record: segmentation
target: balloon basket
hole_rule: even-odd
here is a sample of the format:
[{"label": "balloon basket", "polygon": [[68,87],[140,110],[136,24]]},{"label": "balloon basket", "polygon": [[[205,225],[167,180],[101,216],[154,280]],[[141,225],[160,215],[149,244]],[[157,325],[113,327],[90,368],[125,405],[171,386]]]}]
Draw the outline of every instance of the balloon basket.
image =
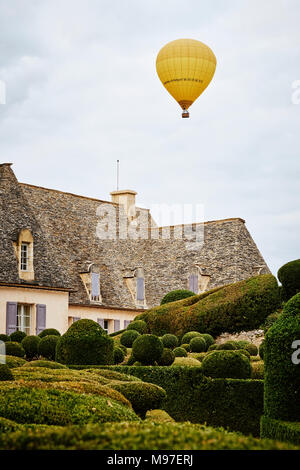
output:
[{"label": "balloon basket", "polygon": [[182,114],[182,118],[189,118],[189,112],[185,110],[184,110]]}]

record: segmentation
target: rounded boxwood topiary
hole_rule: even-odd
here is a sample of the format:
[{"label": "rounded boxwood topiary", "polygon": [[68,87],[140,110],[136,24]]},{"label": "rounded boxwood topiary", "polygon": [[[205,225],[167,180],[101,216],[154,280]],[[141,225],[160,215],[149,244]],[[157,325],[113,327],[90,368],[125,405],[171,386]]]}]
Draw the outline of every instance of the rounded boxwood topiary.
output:
[{"label": "rounded boxwood topiary", "polygon": [[0,381],[10,381],[14,380],[14,377],[9,367],[5,364],[0,364]]},{"label": "rounded boxwood topiary", "polygon": [[158,365],[161,366],[169,366],[173,363],[175,359],[175,355],[173,351],[172,350],[168,348],[164,348],[161,358],[158,361]]},{"label": "rounded boxwood topiary", "polygon": [[200,337],[201,335],[202,334],[196,331],[191,331],[185,334],[184,334],[181,340],[181,344],[189,344],[192,338],[196,337]]},{"label": "rounded boxwood topiary", "polygon": [[146,334],[145,335],[141,335],[133,342],[132,349],[132,353],[136,360],[140,362],[144,365],[152,365],[161,358],[164,348],[161,339],[154,335]]},{"label": "rounded boxwood topiary", "polygon": [[121,336],[120,340],[121,344],[128,348],[132,348],[133,343],[140,335],[140,333],[138,331],[134,330],[126,330]]},{"label": "rounded boxwood topiary", "polygon": [[249,358],[237,351],[224,350],[222,351],[214,351],[210,353],[203,359],[202,364],[202,370],[204,375],[209,377],[216,378],[226,378],[243,379],[247,379],[251,377],[251,366]]},{"label": "rounded boxwood topiary", "polygon": [[251,343],[247,345],[242,349],[244,349],[249,352],[251,356],[257,356],[258,352],[258,349],[256,345],[252,343]]},{"label": "rounded boxwood topiary", "polygon": [[240,352],[238,353],[243,354],[250,359],[251,357],[250,353],[246,350],[244,349],[238,349],[237,352]]},{"label": "rounded boxwood topiary", "polygon": [[127,366],[131,366],[135,364],[136,360],[134,356],[132,354],[132,352],[128,359],[126,364]]},{"label": "rounded boxwood topiary", "polygon": [[0,334],[0,341],[5,342],[6,342],[10,341],[10,337],[8,335],[4,334]]},{"label": "rounded boxwood topiary", "polygon": [[178,347],[173,350],[173,351],[175,355],[175,357],[187,357],[187,351],[182,347]]},{"label": "rounded boxwood topiary", "polygon": [[235,341],[235,343],[237,347],[237,349],[244,349],[245,346],[252,343],[248,342],[250,341],[244,340],[238,340],[240,341]]},{"label": "rounded boxwood topiary", "polygon": [[127,326],[127,331],[129,330],[133,330],[137,331],[141,334],[146,334],[148,330],[146,322],[142,320],[136,320],[132,322]]},{"label": "rounded boxwood topiary", "polygon": [[237,349],[236,344],[232,341],[227,341],[227,342],[219,344],[218,343],[217,350],[235,350]]},{"label": "rounded boxwood topiary", "polygon": [[22,367],[28,367],[30,368],[35,367],[39,367],[51,369],[68,369],[67,366],[53,361],[43,360],[36,360],[29,362],[25,362],[22,366]]},{"label": "rounded boxwood topiary", "polygon": [[187,352],[190,352],[191,350],[190,344],[181,344],[180,348],[184,348]]},{"label": "rounded boxwood topiary", "polygon": [[279,280],[282,285],[282,298],[286,301],[295,295],[300,291],[300,259],[298,259],[287,263],[280,268],[277,275]]},{"label": "rounded boxwood topiary", "polygon": [[208,351],[217,350],[218,348],[218,344],[214,343],[216,344],[211,345],[208,347]]},{"label": "rounded boxwood topiary", "polygon": [[300,292],[288,301],[285,305],[281,316],[266,333],[264,345],[265,381],[264,408],[264,412],[267,417],[277,420],[296,422],[300,421],[299,392],[300,392],[299,353],[300,327]]},{"label": "rounded boxwood topiary", "polygon": [[168,293],[162,298],[160,305],[162,305],[168,303],[173,302],[197,295],[193,292],[188,290],[180,289],[182,290],[175,290]]},{"label": "rounded boxwood topiary", "polygon": [[161,339],[165,348],[173,349],[178,346],[178,339],[175,335],[171,334],[166,334],[162,336]]},{"label": "rounded boxwood topiary", "polygon": [[123,362],[125,357],[124,351],[119,347],[116,347],[114,350],[114,364],[119,364]]},{"label": "rounded boxwood topiary", "polygon": [[26,333],[18,330],[18,331],[13,332],[10,336],[10,341],[15,342],[21,343],[24,338],[26,337]]},{"label": "rounded boxwood topiary", "polygon": [[213,337],[209,334],[201,334],[201,337],[205,339],[206,345],[206,349],[207,351],[209,347],[215,343],[215,341]]},{"label": "rounded boxwood topiary", "polygon": [[33,359],[33,358],[38,356],[38,347],[41,340],[38,336],[30,335],[31,336],[27,336],[22,340],[21,344],[25,351],[26,358],[29,359]]},{"label": "rounded boxwood topiary", "polygon": [[58,338],[58,341],[56,347],[56,361],[65,364],[91,365],[104,364],[111,365],[114,361],[113,353],[114,345],[114,340],[106,334],[99,324],[92,320],[86,319],[76,321],[72,324],[65,334]]},{"label": "rounded boxwood topiary", "polygon": [[59,339],[59,336],[55,335],[47,335],[40,339],[40,344],[39,342],[38,349],[39,355],[47,359],[51,360],[55,360],[57,343]]},{"label": "rounded boxwood topiary", "polygon": [[10,341],[5,343],[6,350],[6,354],[12,356],[21,357],[19,358],[24,358],[25,354],[25,351],[21,344],[18,342]]},{"label": "rounded boxwood topiary", "polygon": [[20,367],[27,362],[25,359],[19,357],[7,355],[0,355],[0,360],[5,361],[4,363],[11,369]]},{"label": "rounded boxwood topiary", "polygon": [[191,352],[205,352],[207,348],[206,342],[204,338],[200,336],[201,337],[196,337],[192,338],[190,342],[190,346]]},{"label": "rounded boxwood topiary", "polygon": [[38,336],[41,338],[42,338],[49,335],[53,336],[53,335],[57,336],[61,336],[60,332],[57,329],[53,328],[49,328],[40,332]]},{"label": "rounded boxwood topiary", "polygon": [[259,355],[262,360],[264,359],[264,339],[259,346],[258,351],[259,351]]}]

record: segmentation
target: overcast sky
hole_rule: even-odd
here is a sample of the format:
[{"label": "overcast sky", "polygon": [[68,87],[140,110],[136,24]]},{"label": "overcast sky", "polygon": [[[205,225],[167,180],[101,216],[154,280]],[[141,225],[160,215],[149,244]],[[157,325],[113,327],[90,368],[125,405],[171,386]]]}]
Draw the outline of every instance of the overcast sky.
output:
[{"label": "overcast sky", "polygon": [[[245,218],[248,228],[273,273],[284,263],[300,257],[299,143],[300,95],[294,87],[300,79],[300,0],[295,0],[92,0],[0,0],[0,79],[6,83],[6,104],[0,104],[0,162],[11,162],[19,181],[108,200],[110,191],[116,189],[116,160],[120,159],[120,187],[138,191],[137,204],[149,208],[154,204],[204,204],[204,219],[209,220],[237,217]],[[191,119],[181,119],[179,106],[163,87],[156,74],[155,62],[158,51],[168,42],[180,38],[199,39],[211,47],[217,57],[217,69],[211,85],[190,109]]]}]

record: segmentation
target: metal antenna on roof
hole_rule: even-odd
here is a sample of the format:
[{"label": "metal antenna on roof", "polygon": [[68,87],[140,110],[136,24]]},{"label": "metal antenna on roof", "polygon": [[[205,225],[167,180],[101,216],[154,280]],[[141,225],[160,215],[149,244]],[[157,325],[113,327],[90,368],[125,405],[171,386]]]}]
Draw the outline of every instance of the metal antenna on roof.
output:
[{"label": "metal antenna on roof", "polygon": [[117,190],[119,190],[119,160],[117,160]]}]

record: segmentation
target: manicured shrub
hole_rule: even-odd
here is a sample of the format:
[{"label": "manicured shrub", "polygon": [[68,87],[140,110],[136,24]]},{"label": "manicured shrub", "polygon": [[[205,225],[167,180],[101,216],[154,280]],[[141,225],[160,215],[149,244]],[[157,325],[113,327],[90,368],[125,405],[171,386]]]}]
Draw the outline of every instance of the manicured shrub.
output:
[{"label": "manicured shrub", "polygon": [[184,348],[187,352],[190,352],[191,350],[190,344],[181,344],[180,348]]},{"label": "manicured shrub", "polygon": [[166,333],[172,333],[179,337],[183,336],[187,331],[198,331],[209,334],[215,337],[225,332],[232,333],[257,329],[262,325],[266,317],[280,306],[279,288],[276,278],[270,274],[264,274],[245,280],[192,297],[176,302],[159,306],[151,309],[136,318],[146,320],[150,333],[160,336]]},{"label": "manicured shrub", "polygon": [[263,380],[264,378],[264,362],[262,361],[256,361],[258,362],[253,362],[251,365],[252,370],[251,374],[251,378],[254,379],[259,379]]},{"label": "manicured shrub", "polygon": [[173,350],[173,351],[175,355],[175,357],[187,357],[187,351],[182,347],[178,347]]},{"label": "manicured shrub", "polygon": [[286,422],[278,420],[273,419],[266,416],[261,416],[261,437],[264,438],[273,439],[279,442],[287,442],[300,446],[300,422]]},{"label": "manicured shrub", "polygon": [[210,351],[217,350],[219,345],[215,343],[216,344],[211,345],[208,347],[208,351]]},{"label": "manicured shrub", "polygon": [[138,336],[140,336],[140,334],[138,331],[134,330],[127,330],[123,333],[122,334],[120,340],[121,344],[128,348],[132,348],[133,343]]},{"label": "manicured shrub", "polygon": [[0,364],[0,381],[10,381],[14,380],[13,374],[11,372],[10,368],[5,364]]},{"label": "manicured shrub", "polygon": [[227,341],[227,342],[219,344],[218,343],[217,350],[237,350],[236,344],[232,341]]},{"label": "manicured shrub", "polygon": [[251,355],[250,355],[249,351],[248,351],[245,349],[240,349],[236,351],[246,356],[246,358],[247,356],[249,360],[251,359]]},{"label": "manicured shrub", "polygon": [[44,330],[40,332],[38,336],[41,338],[45,338],[44,337],[49,335],[53,336],[53,335],[57,336],[61,336],[60,332],[56,329],[52,328],[47,328],[49,329],[44,329]]},{"label": "manicured shrub", "polygon": [[207,348],[206,342],[204,338],[202,337],[193,337],[190,342],[190,346],[191,352],[205,352]]},{"label": "manicured shrub", "polygon": [[133,355],[132,352],[128,359],[126,364],[127,366],[131,366],[135,364],[134,363],[136,362],[136,360]]},{"label": "manicured shrub", "polygon": [[259,346],[259,355],[262,360],[264,359],[264,339]]},{"label": "manicured shrub", "polygon": [[132,353],[136,360],[140,362],[144,365],[152,365],[161,358],[163,351],[164,347],[162,341],[157,336],[146,334],[147,335],[142,335],[137,338],[134,342],[132,348]]},{"label": "manicured shrub", "polygon": [[[181,422],[188,421],[195,423],[205,423],[209,426],[220,427],[241,432],[241,433],[259,436],[260,418],[263,413],[263,402],[264,384],[263,380],[241,379],[214,379],[203,377],[201,362],[199,367],[179,367],[174,364],[170,367],[140,367],[114,366],[112,369],[138,377],[144,381],[156,384],[165,389],[167,396],[163,403],[162,408],[174,419]],[[225,351],[218,354],[229,353],[240,354],[237,352]],[[183,359],[187,360],[192,358],[178,358],[174,360]]]},{"label": "manicured shrub", "polygon": [[235,341],[235,343],[237,347],[236,349],[244,349],[246,345],[247,346],[248,344],[252,344],[249,341],[245,340],[238,340],[240,341]]},{"label": "manicured shrub", "polygon": [[127,350],[126,346],[122,345],[121,343],[117,343],[116,345],[115,343],[115,347],[117,347],[121,349],[122,349],[123,353],[124,351],[124,356],[128,355],[127,354]]},{"label": "manicured shrub", "polygon": [[163,401],[166,397],[166,392],[160,387],[156,385],[150,383],[146,383],[141,381],[133,382],[125,382],[121,382],[113,383],[109,385],[114,389],[118,391],[128,399],[132,405],[133,409],[137,414],[143,418],[145,417],[147,411],[151,409],[159,409],[161,406]]},{"label": "manicured shrub", "polygon": [[147,323],[142,320],[138,320],[131,322],[127,327],[127,331],[129,330],[133,330],[137,331],[141,334],[146,334],[147,332]]},{"label": "manicured shrub", "polygon": [[197,295],[193,292],[188,290],[180,289],[182,290],[176,290],[172,291],[165,295],[161,301],[161,304],[159,305],[163,305],[167,303],[173,302],[184,299],[190,297]]},{"label": "manicured shrub", "polygon": [[76,321],[72,324],[65,334],[58,338],[56,349],[56,361],[65,364],[81,364],[85,365],[102,364],[113,364],[114,359],[113,354],[114,344],[114,340],[106,334],[99,324],[91,320],[84,319]]},{"label": "manicured shrub", "polygon": [[0,341],[5,342],[6,342],[10,341],[10,337],[8,335],[4,334],[0,334]]},{"label": "manicured shrub", "polygon": [[21,357],[19,358],[24,358],[25,354],[25,351],[21,344],[18,342],[10,341],[5,343],[6,350],[6,354],[12,356]]},{"label": "manicured shrub", "polygon": [[202,362],[204,358],[209,353],[205,352],[201,352],[203,353],[200,353],[196,355],[193,356],[194,358],[200,362]]},{"label": "manicured shrub", "polygon": [[57,425],[62,426],[73,424],[81,425],[89,423],[98,423],[122,421],[133,421],[138,419],[134,411],[114,399],[110,399],[108,404],[107,397],[98,396],[78,393],[70,391],[63,391],[56,389],[41,389],[34,387],[30,387],[25,385],[21,387],[17,383],[14,387],[11,383],[3,384],[0,388],[0,416],[14,421],[18,423]]},{"label": "manicured shrub", "polygon": [[68,369],[67,366],[64,365],[53,361],[41,360],[34,360],[36,361],[26,362],[21,366],[27,368],[38,367],[52,369]]},{"label": "manicured shrub", "polygon": [[162,355],[158,361],[158,365],[163,366],[169,366],[173,363],[175,359],[175,355],[173,351],[171,349],[165,348],[164,349]]},{"label": "manicured shrub", "polygon": [[256,345],[251,343],[247,345],[244,348],[245,350],[249,352],[251,356],[257,356],[258,352],[258,349]]},{"label": "manicured shrub", "polygon": [[[289,421],[300,421],[300,381],[299,364],[297,364],[297,348],[293,349],[293,343],[300,340],[300,292],[288,301],[285,305],[281,316],[266,333],[264,345],[265,379],[265,416],[276,420]],[[296,356],[294,361],[292,355]]]},{"label": "manicured shrub", "polygon": [[56,352],[56,348],[59,338],[59,336],[55,335],[45,335],[40,341],[38,348],[39,355],[47,359],[51,360],[55,360]]},{"label": "manicured shrub", "polygon": [[14,356],[6,355],[7,356],[1,355],[0,356],[0,360],[5,361],[5,363],[10,369],[15,368],[21,367],[22,365],[26,363],[26,360],[22,358]]},{"label": "manicured shrub", "polygon": [[216,351],[209,354],[203,359],[202,364],[202,370],[204,375],[209,377],[216,378],[226,378],[243,379],[247,379],[251,377],[251,365],[249,359],[245,356],[236,351]]},{"label": "manicured shrub", "polygon": [[201,337],[205,339],[206,345],[206,351],[207,351],[209,347],[215,343],[215,341],[213,337],[211,335],[207,334],[203,333],[205,334],[201,334]]},{"label": "manicured shrub", "polygon": [[181,344],[189,344],[192,338],[193,339],[195,337],[200,337],[201,335],[202,334],[197,331],[191,331],[185,334],[184,334],[181,340]]},{"label": "manicured shrub", "polygon": [[27,336],[22,340],[21,344],[24,349],[25,353],[27,359],[33,359],[33,358],[38,356],[38,347],[41,340],[38,336],[32,336]]},{"label": "manicured shrub", "polygon": [[161,339],[165,348],[173,349],[178,346],[178,338],[174,335],[170,334],[166,334],[162,336]]},{"label": "manicured shrub", "polygon": [[121,348],[117,347],[114,350],[114,364],[118,364],[123,362],[125,357],[124,351]]},{"label": "manicured shrub", "polygon": [[174,362],[173,362],[172,366],[178,366],[195,367],[201,367],[201,366],[200,362],[196,359],[192,357],[176,357]]},{"label": "manicured shrub", "polygon": [[10,341],[15,342],[21,343],[24,338],[26,337],[26,333],[18,330],[18,331],[13,332],[10,336]]},{"label": "manicured shrub", "polygon": [[277,275],[279,280],[282,285],[282,296],[284,300],[288,300],[299,292],[300,292],[300,259],[298,259],[287,263],[280,268]]}]

